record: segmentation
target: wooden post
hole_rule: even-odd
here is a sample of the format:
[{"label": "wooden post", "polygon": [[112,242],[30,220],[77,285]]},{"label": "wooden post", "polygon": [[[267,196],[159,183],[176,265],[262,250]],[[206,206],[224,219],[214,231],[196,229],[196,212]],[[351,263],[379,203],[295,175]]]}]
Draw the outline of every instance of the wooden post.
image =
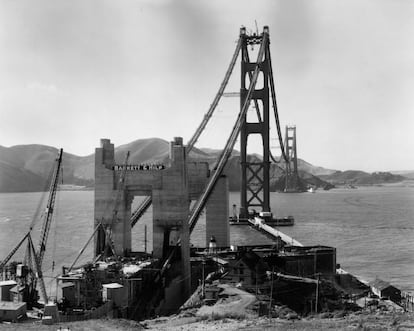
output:
[{"label": "wooden post", "polygon": [[255,283],[255,293],[257,296],[258,292],[258,283],[257,279],[258,275],[258,266],[256,263],[256,267],[255,270],[256,268]]},{"label": "wooden post", "polygon": [[202,298],[206,297],[205,296],[205,259],[203,256],[202,265]]},{"label": "wooden post", "polygon": [[145,236],[144,241],[145,253],[147,253],[147,225],[145,224],[144,230],[144,234]]},{"label": "wooden post", "polygon": [[271,310],[272,304],[273,288],[273,282],[274,270],[274,266],[272,266],[271,283],[270,302],[269,300],[269,314],[268,312],[269,319],[271,316]]},{"label": "wooden post", "polygon": [[318,304],[319,288],[319,278],[320,274],[318,272],[317,277],[316,291],[316,295],[315,310],[315,314],[319,313],[318,312]]}]

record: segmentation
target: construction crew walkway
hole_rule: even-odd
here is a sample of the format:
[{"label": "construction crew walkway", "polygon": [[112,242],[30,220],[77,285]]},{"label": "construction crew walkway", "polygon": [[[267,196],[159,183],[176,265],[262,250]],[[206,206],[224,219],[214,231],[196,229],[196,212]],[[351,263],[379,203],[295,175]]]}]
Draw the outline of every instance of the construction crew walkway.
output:
[{"label": "construction crew walkway", "polygon": [[254,220],[250,219],[248,219],[248,221],[251,226],[259,231],[265,232],[267,234],[275,238],[280,237],[285,243],[290,244],[294,246],[298,246],[303,247],[303,245],[299,242],[291,237],[272,227],[266,224],[264,220],[258,217],[255,217]]}]

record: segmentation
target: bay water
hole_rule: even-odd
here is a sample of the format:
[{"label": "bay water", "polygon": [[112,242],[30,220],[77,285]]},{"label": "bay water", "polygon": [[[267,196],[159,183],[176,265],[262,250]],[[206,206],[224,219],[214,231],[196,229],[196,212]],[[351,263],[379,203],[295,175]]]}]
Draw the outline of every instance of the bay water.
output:
[{"label": "bay water", "polygon": [[[337,261],[342,268],[368,281],[377,277],[390,282],[402,290],[414,292],[414,187],[407,185],[395,185],[378,187],[361,187],[357,189],[336,189],[311,193],[271,193],[271,211],[278,217],[292,215],[295,219],[295,225],[291,227],[280,227],[281,231],[289,235],[305,245],[324,245],[337,247]],[[43,267],[47,286],[53,287],[55,278],[61,271],[61,267],[71,265],[80,250],[93,233],[93,191],[60,191],[57,196],[53,221],[50,231]],[[44,193],[0,193],[0,261],[4,258],[28,231],[36,210]],[[133,250],[152,251],[151,208],[133,229],[132,238]],[[231,244],[240,245],[271,244],[270,239],[248,226],[230,226]],[[191,236],[191,243],[196,246],[202,246],[206,243],[205,232],[205,219],[201,217]],[[92,243],[87,248],[77,264],[83,263],[92,259]],[[231,214],[233,204],[239,205],[240,194],[231,192],[229,208]],[[38,240],[42,223],[38,220],[32,232],[35,245]],[[12,260],[22,260],[24,253],[23,246]],[[136,197],[133,204],[137,205],[142,198]],[[145,244],[145,232],[147,232],[147,241]]]}]

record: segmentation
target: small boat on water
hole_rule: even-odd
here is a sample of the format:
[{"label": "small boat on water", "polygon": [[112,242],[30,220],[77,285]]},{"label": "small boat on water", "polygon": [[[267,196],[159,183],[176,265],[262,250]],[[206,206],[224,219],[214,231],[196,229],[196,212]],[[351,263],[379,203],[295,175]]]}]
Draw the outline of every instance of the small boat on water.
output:
[{"label": "small boat on water", "polygon": [[307,189],[307,192],[310,193],[315,193],[315,189],[312,187],[311,187]]}]

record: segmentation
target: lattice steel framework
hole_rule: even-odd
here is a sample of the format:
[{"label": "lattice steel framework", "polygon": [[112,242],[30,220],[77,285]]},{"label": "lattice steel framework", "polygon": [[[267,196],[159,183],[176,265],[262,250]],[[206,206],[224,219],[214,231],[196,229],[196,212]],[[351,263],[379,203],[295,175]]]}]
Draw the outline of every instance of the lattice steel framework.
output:
[{"label": "lattice steel framework", "polygon": [[[241,108],[244,105],[247,94],[246,81],[251,81],[254,70],[258,64],[260,71],[260,80],[259,84],[264,87],[257,89],[256,85],[251,98],[257,113],[257,120],[253,122],[248,122],[247,113],[244,117],[240,133],[241,155],[241,171],[242,175],[241,188],[241,198],[240,217],[247,218],[250,210],[270,211],[269,195],[269,174],[270,164],[269,153],[270,149],[269,136],[269,69],[270,65],[269,60],[269,39],[266,37],[265,50],[265,55],[261,62],[250,62],[249,57],[249,46],[262,43],[263,35],[259,36],[255,35],[249,36],[244,33],[243,38],[241,64],[241,77],[240,100]],[[250,135],[260,135],[263,149],[262,160],[252,160],[248,158],[247,153],[248,140]]]},{"label": "lattice steel framework", "polygon": [[[197,130],[188,143],[187,151],[191,150],[211,118],[222,96],[240,52],[241,52],[241,78],[240,101],[240,112],[225,147],[214,165],[212,175],[206,186],[205,190],[191,210],[189,218],[190,232],[192,231],[209,196],[223,170],[236,142],[237,138],[240,132],[241,150],[241,170],[242,174],[241,189],[240,218],[245,218],[249,217],[249,210],[253,209],[268,212],[270,211],[270,191],[269,186],[270,158],[277,163],[270,151],[269,132],[269,105],[271,96],[273,110],[275,118],[277,131],[283,159],[287,162],[287,158],[283,144],[283,139],[279,121],[269,44],[269,27],[264,25],[262,34],[247,35],[245,27],[240,28],[240,36],[234,53],[224,78],[214,99]],[[261,160],[253,161],[247,157],[247,148],[249,135],[260,135],[262,142],[263,151]],[[152,203],[150,196],[142,204],[131,216],[131,227],[135,225],[138,220]],[[260,45],[256,62],[249,62],[249,46]],[[257,115],[257,121],[248,122],[247,111],[253,101]],[[257,89],[256,84],[259,77],[259,85],[262,81],[262,87]]]}]

